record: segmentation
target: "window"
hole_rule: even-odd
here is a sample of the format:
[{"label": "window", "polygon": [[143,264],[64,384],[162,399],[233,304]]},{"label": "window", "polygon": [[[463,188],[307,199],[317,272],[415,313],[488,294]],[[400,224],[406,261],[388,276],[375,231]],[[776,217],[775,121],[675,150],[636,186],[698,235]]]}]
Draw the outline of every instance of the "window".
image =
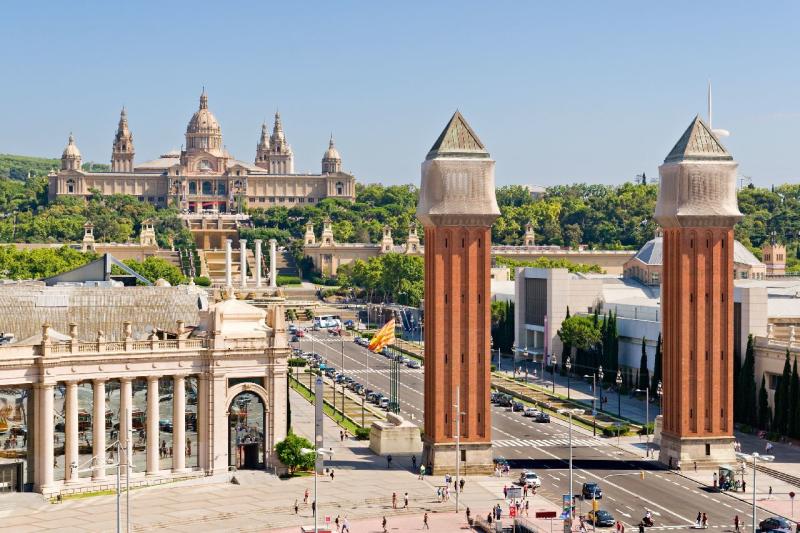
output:
[{"label": "window", "polygon": [[256,199],[255,197],[252,197],[248,198],[248,200],[250,203],[255,203]]},{"label": "window", "polygon": [[213,183],[210,181],[203,181],[202,184],[202,194],[205,195],[213,195]]},{"label": "window", "polygon": [[223,182],[218,182],[217,185],[217,194],[223,196],[226,194],[226,184]]},{"label": "window", "polygon": [[155,201],[155,197],[151,196],[148,196],[148,202],[153,203]]},{"label": "window", "polygon": [[710,456],[711,454],[711,448],[710,444],[706,443],[705,446],[705,454],[706,456]]},{"label": "window", "polygon": [[258,201],[262,203],[265,202],[265,197],[260,197],[259,196]]},{"label": "window", "polygon": [[283,197],[279,197],[278,200],[278,202],[284,202],[285,200],[285,198]]},{"label": "window", "polygon": [[294,197],[288,197],[288,202],[290,203],[294,203],[295,199]]},{"label": "window", "polygon": [[71,194],[75,193],[75,182],[73,179],[69,179],[66,183],[67,183],[67,193]]},{"label": "window", "polygon": [[304,197],[299,197],[298,200],[299,203],[304,203],[305,199]]},{"label": "window", "polygon": [[157,200],[159,203],[163,203],[164,201],[164,197],[158,197]]},{"label": "window", "polygon": [[197,193],[197,182],[192,181],[190,182],[189,183],[189,194],[196,195]]},{"label": "window", "polygon": [[336,194],[338,195],[342,195],[344,194],[343,190],[344,191],[343,183],[341,182],[337,182],[336,185]]},{"label": "window", "polygon": [[308,203],[314,203],[314,199],[313,197],[309,197],[308,199]]},{"label": "window", "polygon": [[207,160],[201,160],[198,165],[198,170],[205,171],[212,170],[211,163]]},{"label": "window", "polygon": [[269,200],[270,203],[275,203],[276,200],[275,197],[270,197]]}]

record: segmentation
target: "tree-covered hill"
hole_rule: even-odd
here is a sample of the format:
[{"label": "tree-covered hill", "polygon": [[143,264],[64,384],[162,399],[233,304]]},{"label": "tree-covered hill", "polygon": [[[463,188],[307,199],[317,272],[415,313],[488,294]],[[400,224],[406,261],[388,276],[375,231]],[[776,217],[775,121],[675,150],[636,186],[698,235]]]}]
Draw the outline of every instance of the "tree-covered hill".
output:
[{"label": "tree-covered hill", "polygon": [[[0,178],[6,178],[23,181],[29,176],[44,176],[52,170],[59,169],[61,164],[60,159],[54,158],[45,158],[7,154],[0,154]],[[110,170],[110,165],[91,162],[85,162],[82,166],[83,170],[91,172],[102,172]]]}]

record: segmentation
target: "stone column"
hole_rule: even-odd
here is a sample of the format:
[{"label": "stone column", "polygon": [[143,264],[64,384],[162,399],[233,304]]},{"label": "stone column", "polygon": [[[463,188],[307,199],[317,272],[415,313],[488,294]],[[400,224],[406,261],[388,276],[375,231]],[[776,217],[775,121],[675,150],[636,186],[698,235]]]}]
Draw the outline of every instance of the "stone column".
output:
[{"label": "stone column", "polygon": [[132,378],[125,377],[120,379],[120,392],[119,433],[118,438],[122,446],[122,453],[121,461],[123,465],[127,464],[129,444],[131,451],[133,446],[132,425],[132,411],[133,407],[132,398]]},{"label": "stone column", "polygon": [[93,456],[95,459],[92,477],[95,480],[100,480],[106,477],[106,472],[105,466],[106,462],[105,405],[105,379],[95,379],[93,383],[93,413],[92,424]]},{"label": "stone column", "polygon": [[[79,458],[78,448],[79,444],[78,433],[78,402],[77,389],[78,383],[75,381],[66,382],[65,413],[65,482],[77,482],[79,475],[77,470]],[[75,468],[71,468],[73,464]]]},{"label": "stone column", "polygon": [[181,472],[185,470],[186,446],[185,419],[185,376],[181,375],[174,376],[173,393],[173,472]]},{"label": "stone column", "polygon": [[38,490],[42,491],[52,486],[54,479],[54,384],[42,384],[37,386],[37,417],[35,426],[39,428],[38,443],[38,453],[36,459],[37,478],[39,482]]},{"label": "stone column", "polygon": [[148,376],[147,381],[148,385],[147,392],[146,415],[146,475],[152,475],[157,474],[159,470],[159,417],[158,376]]},{"label": "stone column", "polygon": [[232,243],[231,239],[225,239],[225,283],[226,287],[232,287]]},{"label": "stone column", "polygon": [[246,288],[247,284],[247,239],[239,239],[240,249],[240,274],[241,288]]},{"label": "stone column", "polygon": [[209,413],[210,409],[208,399],[209,395],[208,376],[200,374],[197,380],[198,387],[197,396],[197,442],[198,464],[199,468],[207,473],[211,471],[209,446],[208,439]]},{"label": "stone column", "polygon": [[254,239],[255,255],[255,263],[256,267],[255,274],[255,287],[260,289],[262,282],[262,249],[261,251],[262,239]]},{"label": "stone column", "polygon": [[270,249],[270,288],[277,288],[277,243],[276,239],[269,239]]}]

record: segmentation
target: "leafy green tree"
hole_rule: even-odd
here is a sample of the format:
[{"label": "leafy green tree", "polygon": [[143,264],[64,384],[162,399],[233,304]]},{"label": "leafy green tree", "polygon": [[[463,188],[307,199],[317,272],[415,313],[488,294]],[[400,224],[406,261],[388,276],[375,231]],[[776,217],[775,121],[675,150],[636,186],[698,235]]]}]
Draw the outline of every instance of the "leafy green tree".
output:
[{"label": "leafy green tree", "polygon": [[561,325],[558,335],[563,343],[567,343],[571,346],[579,350],[578,357],[575,363],[576,368],[580,369],[589,366],[582,352],[594,347],[601,341],[601,334],[599,329],[593,322],[591,318],[583,316],[575,315],[564,320]]},{"label": "leafy green tree", "polygon": [[12,246],[0,246],[0,278],[15,279],[39,279],[56,275],[84,265],[97,257],[94,253],[83,253],[65,246],[58,248],[43,248],[28,250],[18,250]]},{"label": "leafy green tree", "polygon": [[758,397],[758,427],[764,430],[770,430],[772,416],[769,404],[768,394],[766,388],[766,383],[765,376],[763,375]]},{"label": "leafy green tree", "polygon": [[186,281],[185,277],[179,269],[171,263],[159,257],[149,256],[142,262],[132,259],[123,261],[124,264],[139,274],[152,282],[154,282],[160,278],[164,279],[174,286],[182,283]]},{"label": "leafy green tree", "polygon": [[297,470],[309,470],[314,468],[315,460],[315,453],[303,453],[303,449],[314,450],[314,447],[309,440],[299,436],[292,432],[289,432],[284,440],[275,445],[276,450],[279,460],[286,466],[287,466],[292,474]]},{"label": "leafy green tree", "polygon": [[[572,347],[570,343],[559,336],[562,341],[561,369],[561,375],[566,375],[567,370],[565,364],[568,358],[571,357]],[[569,306],[567,306],[566,311],[565,321],[571,318]]]},{"label": "leafy green tree", "polygon": [[[738,378],[738,384],[734,392],[735,406],[734,416],[737,421],[747,424],[751,426],[755,426],[759,424],[759,414],[755,408],[756,404],[757,396],[755,373],[754,339],[752,333],[748,338],[744,361],[740,370]],[[738,404],[738,410],[735,408]]]},{"label": "leafy green tree", "polygon": [[797,357],[795,356],[792,368],[791,378],[789,389],[789,407],[788,436],[797,437],[800,432],[800,378],[798,375]]}]

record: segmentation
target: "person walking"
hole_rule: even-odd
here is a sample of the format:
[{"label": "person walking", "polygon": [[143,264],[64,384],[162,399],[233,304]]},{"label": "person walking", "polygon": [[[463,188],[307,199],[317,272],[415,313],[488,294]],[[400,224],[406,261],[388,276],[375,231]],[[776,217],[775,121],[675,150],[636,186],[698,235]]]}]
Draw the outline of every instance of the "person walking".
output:
[{"label": "person walking", "polygon": [[463,490],[465,485],[465,479],[463,478],[461,478],[459,482],[460,493],[461,491],[463,494]]},{"label": "person walking", "polygon": [[746,481],[744,480],[742,480],[742,485],[741,483],[743,493],[746,492]]},{"label": "person walking", "polygon": [[340,517],[338,514],[335,520],[335,525],[337,533],[340,531]]},{"label": "person walking", "polygon": [[294,511],[296,515],[299,513],[299,508],[297,499],[295,499],[294,506]]},{"label": "person walking", "polygon": [[469,507],[467,507],[466,510],[466,515],[467,523],[471,525],[471,511]]},{"label": "person walking", "polygon": [[416,456],[414,455],[413,454],[411,459],[412,461],[412,470],[416,470]]},{"label": "person walking", "polygon": [[409,499],[408,492],[405,492],[404,495],[404,509],[408,509],[409,501]]},{"label": "person walking", "polygon": [[737,513],[734,518],[734,532],[736,533],[740,533],[740,521]]},{"label": "person walking", "polygon": [[706,512],[702,513],[702,528],[705,529],[708,527],[708,520]]},{"label": "person walking", "polygon": [[350,533],[350,531],[349,520],[347,516],[345,516],[342,527],[342,533]]},{"label": "person walking", "polygon": [[383,516],[382,523],[382,525],[383,533],[387,533],[387,521],[386,516]]},{"label": "person walking", "polygon": [[420,465],[419,474],[419,478],[417,479],[424,480],[425,470],[426,470],[424,465]]},{"label": "person walking", "polygon": [[768,497],[770,499],[772,499],[773,491],[773,487],[771,486],[769,486]]},{"label": "person walking", "polygon": [[387,457],[387,468],[391,468],[392,457],[393,456],[389,455]]},{"label": "person walking", "polygon": [[430,529],[428,523],[428,514],[426,511],[423,518],[423,523],[424,529]]},{"label": "person walking", "polygon": [[304,496],[303,503],[306,504],[308,503],[309,494],[309,490],[310,489],[306,488],[304,494]]},{"label": "person walking", "polygon": [[334,471],[332,468],[330,471],[330,478],[332,482],[334,479]]},{"label": "person walking", "polygon": [[397,496],[396,492],[393,492],[392,495],[392,508],[395,509],[397,508]]}]

